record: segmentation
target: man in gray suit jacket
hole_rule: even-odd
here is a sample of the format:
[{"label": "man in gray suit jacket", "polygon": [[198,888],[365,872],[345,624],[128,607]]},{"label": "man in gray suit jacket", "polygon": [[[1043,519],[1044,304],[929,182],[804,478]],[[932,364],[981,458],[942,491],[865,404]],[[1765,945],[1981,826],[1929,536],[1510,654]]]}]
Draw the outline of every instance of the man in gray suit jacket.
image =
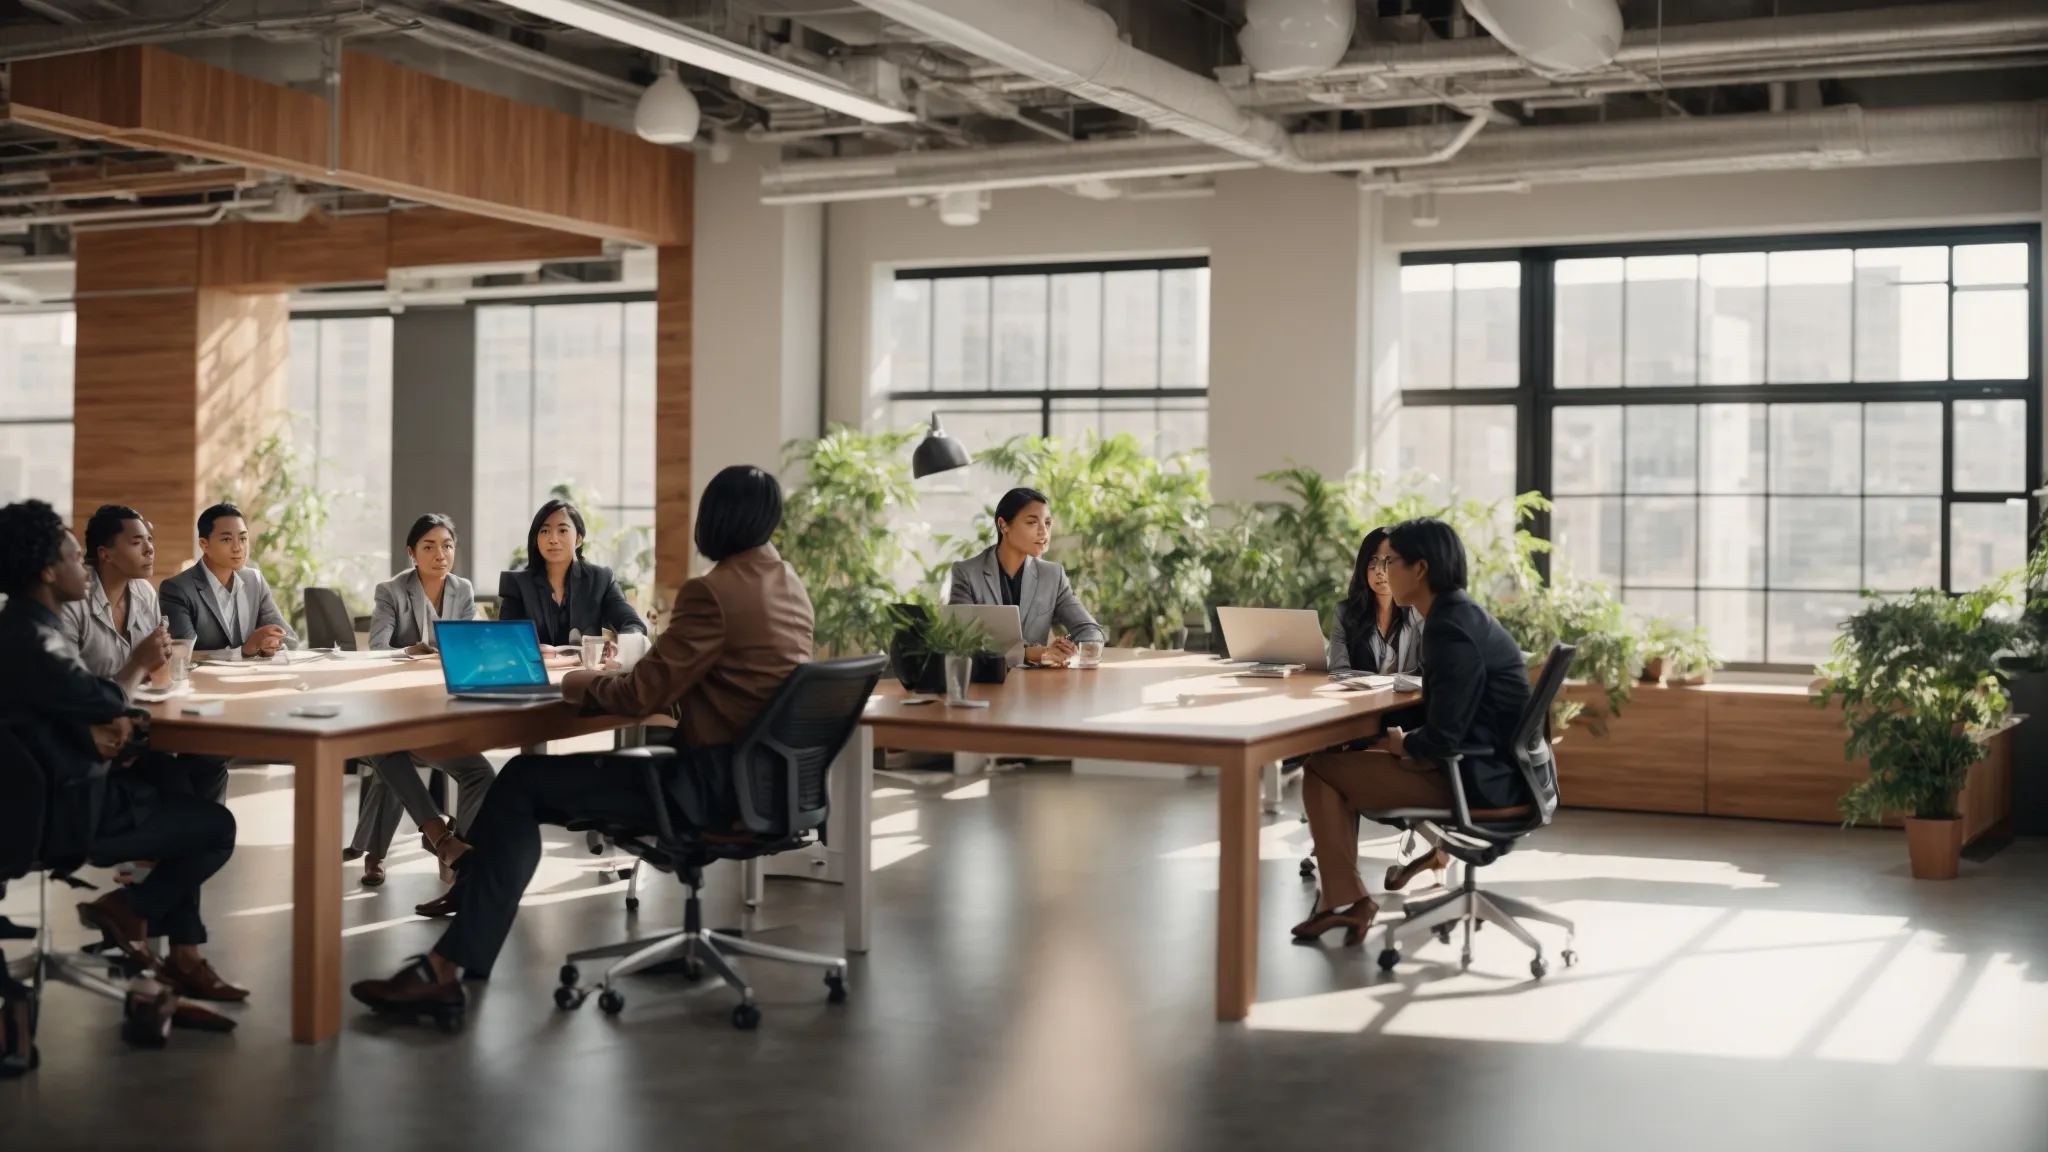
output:
[{"label": "man in gray suit jacket", "polygon": [[215,504],[200,515],[197,524],[201,556],[198,563],[162,583],[158,595],[172,638],[193,640],[195,650],[205,652],[239,649],[244,656],[271,655],[299,639],[278,608],[261,573],[248,565],[249,533],[244,515],[232,504]]},{"label": "man in gray suit jacket", "polygon": [[[1017,487],[1004,496],[994,511],[999,542],[976,556],[953,565],[947,603],[1018,606],[1027,662],[1064,664],[1081,641],[1105,641],[1105,633],[1075,596],[1062,566],[1039,559],[1051,541],[1052,516],[1046,496],[1032,489]],[[1053,639],[1050,633],[1054,623],[1066,628],[1067,636]]]}]

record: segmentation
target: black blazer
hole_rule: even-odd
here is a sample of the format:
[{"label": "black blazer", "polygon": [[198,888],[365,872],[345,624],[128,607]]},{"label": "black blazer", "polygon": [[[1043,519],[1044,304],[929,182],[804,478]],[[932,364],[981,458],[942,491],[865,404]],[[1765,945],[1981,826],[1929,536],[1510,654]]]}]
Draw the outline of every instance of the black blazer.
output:
[{"label": "black blazer", "polygon": [[1532,802],[1513,755],[1512,738],[1531,694],[1528,666],[1518,645],[1492,616],[1461,591],[1437,597],[1423,626],[1423,724],[1405,738],[1411,756],[1441,760],[1465,748],[1491,748],[1491,756],[1467,755],[1460,762],[1468,803],[1473,810],[1509,808]]},{"label": "black blazer", "polygon": [[126,694],[114,680],[93,675],[66,634],[60,617],[25,597],[13,597],[0,614],[0,719],[49,778],[52,789],[42,862],[72,867],[84,860],[106,798],[108,768],[96,745],[90,728],[120,718],[130,707]]},{"label": "black blazer", "polygon": [[534,620],[540,643],[566,646],[572,629],[587,637],[606,631],[647,633],[647,626],[628,603],[610,569],[578,560],[571,566],[566,580],[567,594],[563,605],[556,605],[544,572],[521,569],[502,572],[499,587],[499,620]]}]

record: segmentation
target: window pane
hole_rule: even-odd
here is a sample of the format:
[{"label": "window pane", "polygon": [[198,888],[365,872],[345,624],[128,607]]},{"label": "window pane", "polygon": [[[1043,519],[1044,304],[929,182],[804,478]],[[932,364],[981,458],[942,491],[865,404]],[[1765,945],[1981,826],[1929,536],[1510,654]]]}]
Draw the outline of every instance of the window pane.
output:
[{"label": "window pane", "polygon": [[1954,283],[1958,286],[2024,286],[2030,282],[2028,246],[2024,242],[1957,246],[1954,250]]},{"label": "window pane", "polygon": [[1516,446],[1516,409],[1512,406],[1487,405],[1449,409],[1454,415],[1453,455],[1451,477],[1459,493],[1465,497],[1490,502],[1515,496],[1517,455]]},{"label": "window pane", "polygon": [[1166,457],[1203,450],[1207,444],[1207,401],[1202,399],[1170,399],[1159,401],[1160,455]]},{"label": "window pane", "polygon": [[1761,588],[1765,582],[1765,541],[1766,505],[1763,497],[1723,496],[1700,499],[1701,535],[1699,577],[1701,585],[1725,588]]},{"label": "window pane", "polygon": [[1454,272],[1452,264],[1403,266],[1402,271],[1401,387],[1426,391],[1451,387],[1452,316]]},{"label": "window pane", "polygon": [[[1016,481],[992,468],[977,462],[968,468],[943,473],[917,482],[919,506],[914,515],[918,523],[906,526],[917,536],[928,534],[971,539],[977,538],[986,521],[985,512]],[[974,455],[1017,436],[1038,434],[1044,429],[1038,401],[1011,399],[951,401],[938,407],[938,414],[947,431]],[[889,427],[898,431],[927,423],[932,413],[930,402],[912,400],[889,405]],[[907,587],[921,578],[918,572],[898,573],[899,585]],[[1084,401],[1090,413],[1096,406],[1095,401]],[[1081,426],[1092,426],[1092,415]]]},{"label": "window pane", "polygon": [[1111,272],[1104,275],[1104,387],[1110,389],[1149,389],[1159,386],[1159,272],[1152,270]]},{"label": "window pane", "polygon": [[1764,660],[1764,593],[1758,592],[1702,590],[1698,597],[1699,622],[1706,628],[1714,652],[1725,662],[1756,663]]},{"label": "window pane", "polygon": [[932,389],[944,391],[986,390],[989,386],[989,281],[984,278],[950,278],[931,281],[933,296],[934,356]]},{"label": "window pane", "polygon": [[1161,387],[1172,389],[1206,388],[1208,383],[1209,325],[1209,270],[1205,268],[1163,270],[1161,277]]},{"label": "window pane", "polygon": [[1861,487],[1861,442],[1862,426],[1860,404],[1804,404],[1770,406],[1770,488],[1773,493],[1858,493]]},{"label": "window pane", "polygon": [[1698,302],[1698,257],[1689,255],[1632,257],[1627,260],[1626,327],[1626,383],[1630,385],[1663,385],[1694,384],[1697,372]]},{"label": "window pane", "polygon": [[1865,406],[1864,461],[1864,492],[1874,494],[1939,494],[1942,489],[1942,411],[1940,402],[1869,404]]},{"label": "window pane", "polygon": [[1765,660],[1774,663],[1817,663],[1827,658],[1845,620],[1861,607],[1858,595],[1846,593],[1775,592],[1768,597],[1768,632]]},{"label": "window pane", "polygon": [[1765,355],[1767,258],[1762,252],[1703,255],[1700,262],[1701,383],[1709,384],[1756,384],[1764,381]]},{"label": "window pane", "polygon": [[1851,379],[1852,251],[1838,250],[1773,252],[1769,257],[1769,382],[1774,383],[1842,382]]},{"label": "window pane", "polygon": [[1694,497],[1630,497],[1626,498],[1624,514],[1626,532],[1625,583],[1634,586],[1691,587],[1696,581],[1697,503]]},{"label": "window pane", "polygon": [[1004,276],[992,280],[992,294],[995,388],[1014,390],[1040,390],[1046,387],[1047,278],[1043,276]]},{"label": "window pane", "polygon": [[[315,427],[319,388],[318,376],[320,320],[293,320],[289,325],[290,359],[289,414],[288,433],[296,446],[303,448],[316,442],[317,432]],[[5,330],[5,324],[0,322],[0,332]]]},{"label": "window pane", "polygon": [[888,387],[894,391],[927,390],[931,385],[931,306],[933,281],[920,279],[899,279],[894,282],[891,300],[891,328],[893,341]]},{"label": "window pane", "polygon": [[1560,497],[1555,500],[1552,518],[1553,570],[1619,586],[1622,563],[1622,503],[1619,497]]},{"label": "window pane", "polygon": [[1689,493],[1696,490],[1698,473],[1697,452],[1698,410],[1692,405],[1629,406],[1626,413],[1626,490],[1630,493]]},{"label": "window pane", "polygon": [[1769,581],[1772,587],[1857,591],[1861,582],[1860,500],[1852,498],[1797,498],[1773,497],[1769,505],[1770,528]]},{"label": "window pane", "polygon": [[485,591],[495,591],[498,573],[507,567],[514,550],[524,546],[526,528],[538,502],[532,500],[532,307],[490,305],[476,310],[476,440],[474,501],[477,524],[466,527],[456,560]]},{"label": "window pane", "polygon": [[1558,388],[1617,386],[1622,380],[1622,299],[1625,262],[1619,258],[1560,260],[1554,265],[1555,300],[1555,383]]},{"label": "window pane", "polygon": [[[655,484],[655,430],[657,425],[656,336],[656,304],[650,301],[628,303],[624,307],[625,368],[622,407],[621,490],[617,499],[622,506],[652,510],[657,504]],[[651,510],[648,531],[651,539]]]},{"label": "window pane", "polygon": [[2024,379],[2028,373],[2029,293],[2025,288],[1956,290],[1954,297],[1955,359],[1953,376],[1959,380],[2002,379]]},{"label": "window pane", "polygon": [[75,334],[75,314],[67,311],[0,316],[0,418],[22,419],[35,418],[71,419],[73,410],[73,373]]},{"label": "window pane", "polygon": [[1864,507],[1865,525],[1863,586],[1882,591],[1903,591],[1915,588],[1938,588],[1940,584],[1941,504],[1939,497],[1911,499],[1866,499]]},{"label": "window pane", "polygon": [[1434,499],[1448,499],[1453,473],[1451,430],[1453,408],[1447,407],[1408,407],[1400,411],[1400,441],[1401,449],[1399,473],[1404,477],[1403,485],[1426,493]]},{"label": "window pane", "polygon": [[2026,559],[2026,503],[2020,499],[1997,503],[1955,503],[1950,505],[1950,588],[1956,592],[1970,591],[2021,566]]},{"label": "window pane", "polygon": [[1623,595],[1623,602],[1630,615],[1640,621],[1656,619],[1668,620],[1682,627],[1690,627],[1696,618],[1696,595],[1689,589],[1628,588]]},{"label": "window pane", "polygon": [[1954,488],[1959,491],[2019,492],[2026,489],[2026,402],[2022,400],[1958,400],[1954,402]]},{"label": "window pane", "polygon": [[329,562],[339,565],[359,596],[392,571],[390,535],[391,421],[392,384],[391,361],[392,320],[388,316],[319,320],[318,350],[317,487],[330,497],[330,518],[318,544]]},{"label": "window pane", "polygon": [[1520,264],[1513,262],[1456,265],[1454,386],[1462,388],[1505,388],[1518,386],[1520,354]]},{"label": "window pane", "polygon": [[1700,406],[1700,437],[1701,491],[1720,493],[1763,493],[1766,489],[1766,452],[1767,438],[1766,405],[1719,404]]},{"label": "window pane", "polygon": [[[73,429],[70,423],[0,425],[0,505],[31,498],[47,501],[67,523],[72,523],[73,448]],[[166,524],[159,529],[168,537],[176,530]],[[83,524],[76,524],[74,530],[82,532]]]},{"label": "window pane", "polygon": [[1101,383],[1102,278],[1099,273],[1060,274],[1051,278],[1051,387],[1055,389],[1096,389]]},{"label": "window pane", "polygon": [[1619,493],[1622,481],[1621,409],[1613,406],[1557,408],[1553,415],[1553,490],[1557,495]]},{"label": "window pane", "polygon": [[1930,247],[1859,250],[1856,254],[1856,380],[1863,381],[1944,380],[1948,374],[1948,344],[1947,303],[1948,249],[1938,246]]}]

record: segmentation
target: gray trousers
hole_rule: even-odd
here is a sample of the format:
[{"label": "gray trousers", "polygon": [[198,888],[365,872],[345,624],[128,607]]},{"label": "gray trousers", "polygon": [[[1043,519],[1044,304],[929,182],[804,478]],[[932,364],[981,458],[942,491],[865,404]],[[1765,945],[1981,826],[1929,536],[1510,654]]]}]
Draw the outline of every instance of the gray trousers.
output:
[{"label": "gray trousers", "polygon": [[448,774],[458,790],[454,830],[465,835],[494,779],[494,769],[483,755],[461,756],[433,763],[405,751],[371,759],[374,772],[363,778],[359,823],[351,846],[369,855],[386,856],[402,815],[410,814],[418,827],[442,815],[419,774],[422,769],[438,769]]}]

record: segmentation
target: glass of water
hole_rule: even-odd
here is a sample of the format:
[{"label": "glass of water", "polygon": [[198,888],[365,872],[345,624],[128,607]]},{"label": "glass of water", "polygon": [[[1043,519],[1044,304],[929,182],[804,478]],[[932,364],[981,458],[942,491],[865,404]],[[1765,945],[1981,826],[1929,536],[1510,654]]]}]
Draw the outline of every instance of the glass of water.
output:
[{"label": "glass of water", "polygon": [[189,685],[194,643],[193,639],[172,639],[170,643],[170,652],[168,664],[170,684],[174,687]]},{"label": "glass of water", "polygon": [[1077,643],[1076,666],[1082,668],[1092,668],[1098,666],[1101,661],[1104,645],[1102,641],[1082,641]]}]

